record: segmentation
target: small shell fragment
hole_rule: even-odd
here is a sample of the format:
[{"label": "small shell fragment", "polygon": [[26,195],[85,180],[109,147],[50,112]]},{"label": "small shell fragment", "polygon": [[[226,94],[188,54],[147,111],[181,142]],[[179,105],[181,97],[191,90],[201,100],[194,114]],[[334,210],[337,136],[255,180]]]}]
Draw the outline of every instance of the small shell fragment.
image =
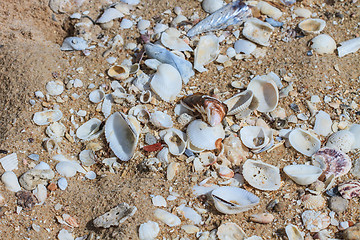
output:
[{"label": "small shell fragment", "polygon": [[315,122],[314,129],[315,133],[319,135],[326,136],[330,134],[331,132],[332,121],[329,114],[323,111],[319,111],[316,115],[315,118],[316,119]]},{"label": "small shell fragment", "polygon": [[102,121],[96,118],[93,118],[86,122],[77,129],[76,134],[77,137],[82,140],[90,140],[97,136],[101,125]]},{"label": "small shell fragment", "polygon": [[255,214],[250,216],[250,220],[257,223],[261,223],[266,224],[270,223],[274,220],[274,216],[270,213],[261,213],[259,214]]},{"label": "small shell fragment", "polygon": [[181,224],[181,220],[175,215],[164,210],[160,209],[156,209],[154,212],[154,216],[159,220],[161,221],[170,227],[172,227],[177,226]]},{"label": "small shell fragment", "polygon": [[160,231],[160,229],[158,223],[152,221],[148,221],[148,222],[141,224],[139,228],[139,239],[142,240],[155,240]]},{"label": "small shell fragment", "polygon": [[150,118],[150,122],[156,127],[162,129],[170,128],[173,126],[173,122],[171,118],[171,116],[166,113],[160,111],[156,111],[153,113],[151,113]]},{"label": "small shell fragment", "polygon": [[305,194],[302,198],[301,198],[303,206],[306,208],[304,209],[318,210],[322,209],[325,205],[326,204],[326,200],[320,195]]},{"label": "small shell fragment", "polygon": [[93,223],[95,227],[109,228],[109,227],[113,226],[117,226],[124,222],[126,219],[134,215],[137,210],[138,209],[134,206],[130,206],[126,203],[122,203],[117,206],[109,211],[93,220]]},{"label": "small shell fragment", "polygon": [[347,130],[340,130],[340,131],[333,133],[328,139],[326,145],[326,147],[333,148],[341,151],[345,153],[348,153],[352,148],[355,142],[355,137],[353,133]]},{"label": "small shell fragment", "polygon": [[243,240],[246,238],[246,234],[245,233],[237,224],[230,222],[226,223],[224,223],[219,226],[217,233],[218,238],[221,240]]},{"label": "small shell fragment", "polygon": [[33,121],[38,125],[46,125],[52,122],[55,122],[61,119],[63,115],[61,111],[59,110],[47,110],[40,112],[36,112],[33,117]]},{"label": "small shell fragment", "polygon": [[310,231],[311,232],[317,232],[328,227],[330,224],[330,217],[326,215],[326,214],[319,211],[309,210],[307,210],[303,212],[301,216],[303,224],[305,225],[306,229]]},{"label": "small shell fragment", "polygon": [[274,29],[269,23],[266,23],[256,18],[250,18],[245,22],[244,27],[242,34],[248,39],[260,45],[265,46],[269,46],[270,44],[269,40],[272,33]]},{"label": "small shell fragment", "polygon": [[93,91],[89,94],[89,100],[94,103],[98,103],[102,101],[105,97],[105,93],[104,91],[100,89],[97,89]]},{"label": "small shell fragment", "polygon": [[56,96],[61,94],[64,90],[64,85],[62,81],[58,80],[56,81],[51,81],[46,84],[46,89],[48,94],[52,96]]},{"label": "small shell fragment", "polygon": [[109,22],[115,19],[121,18],[125,15],[116,9],[114,8],[107,8],[103,13],[96,21],[96,23],[100,24]]},{"label": "small shell fragment", "polygon": [[277,8],[264,1],[260,1],[257,5],[257,7],[260,11],[261,13],[266,15],[276,20],[280,18],[282,15],[282,11]]},{"label": "small shell fragment", "polygon": [[1,179],[5,186],[9,191],[16,192],[20,191],[21,189],[18,179],[14,172],[10,171],[6,171],[1,177]]},{"label": "small shell fragment", "polygon": [[0,162],[2,166],[5,171],[12,171],[18,169],[18,160],[16,152],[11,154],[6,156],[0,159]]},{"label": "small shell fragment", "polygon": [[219,38],[214,35],[207,35],[201,37],[197,46],[194,53],[195,57],[194,62],[194,67],[197,71],[202,72],[207,71],[207,69],[203,66],[207,64],[208,64],[216,59],[220,51],[219,50]]},{"label": "small shell fragment", "polygon": [[304,236],[305,234],[298,229],[295,225],[290,224],[285,227],[286,234],[289,240],[304,240]]},{"label": "small shell fragment", "polygon": [[68,51],[79,50],[79,51],[84,50],[88,48],[88,44],[87,43],[83,38],[79,37],[68,37],[66,38],[65,38],[61,47],[60,46],[60,50],[64,51]]},{"label": "small shell fragment", "polygon": [[338,56],[341,57],[342,57],[348,54],[353,53],[359,50],[360,48],[360,37],[358,37],[340,43],[341,46],[337,48],[338,52]]}]

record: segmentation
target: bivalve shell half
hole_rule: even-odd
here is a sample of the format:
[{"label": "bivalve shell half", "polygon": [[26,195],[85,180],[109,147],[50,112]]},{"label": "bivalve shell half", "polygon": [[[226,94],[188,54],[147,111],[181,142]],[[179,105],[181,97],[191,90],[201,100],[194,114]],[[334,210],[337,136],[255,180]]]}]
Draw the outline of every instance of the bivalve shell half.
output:
[{"label": "bivalve shell half", "polygon": [[283,168],[283,171],[295,182],[300,185],[308,185],[314,182],[318,179],[322,173],[322,169],[316,166],[308,165],[302,165],[298,164],[300,165],[290,165]]},{"label": "bivalve shell half", "polygon": [[76,134],[77,137],[82,140],[90,140],[99,135],[95,133],[98,133],[101,125],[102,121],[96,118],[93,118],[86,122],[77,129]]},{"label": "bivalve shell half", "polygon": [[327,147],[336,149],[341,151],[345,153],[348,153],[352,148],[355,142],[355,137],[353,133],[347,130],[343,130],[336,132],[331,135],[330,136],[327,141],[326,146]]},{"label": "bivalve shell half", "polygon": [[148,221],[148,222],[141,224],[139,228],[139,239],[142,240],[152,240],[156,239],[157,235],[159,234],[160,230],[158,223],[152,221]]},{"label": "bivalve shell half", "polygon": [[320,19],[308,19],[301,21],[298,26],[305,34],[318,34],[325,28],[326,24],[326,23],[324,20]]},{"label": "bivalve shell half", "polygon": [[100,89],[97,89],[93,91],[89,94],[89,100],[93,103],[98,103],[102,101],[105,97],[105,93],[104,91]]},{"label": "bivalve shell half", "polygon": [[150,118],[150,122],[156,127],[162,129],[170,128],[173,126],[173,122],[170,115],[167,114],[163,112],[159,111],[155,111],[154,113],[151,113]]},{"label": "bivalve shell half", "polygon": [[108,75],[112,78],[119,80],[121,80],[125,79],[129,77],[129,73],[130,69],[126,66],[120,65],[114,65],[116,66],[112,66],[108,71]]},{"label": "bivalve shell half", "polygon": [[317,195],[307,194],[301,198],[303,206],[307,209],[315,210],[319,210],[323,208],[325,206],[326,202],[326,201],[321,195]]},{"label": "bivalve shell half", "polygon": [[243,189],[235,187],[224,186],[217,188],[211,192],[211,196],[214,202],[215,208],[220,212],[226,214],[235,214],[246,211],[252,208],[258,204],[260,200],[257,196]]},{"label": "bivalve shell half", "polygon": [[18,179],[14,172],[10,171],[6,171],[1,177],[1,179],[5,186],[9,191],[16,192],[20,191],[21,189]]},{"label": "bivalve shell half", "polygon": [[292,147],[299,152],[307,156],[311,156],[315,153],[320,149],[321,144],[320,140],[308,132],[299,128],[297,128],[290,132],[289,136],[289,140]]},{"label": "bivalve shell half", "polygon": [[211,34],[211,35],[202,36],[199,41],[194,53],[194,67],[197,71],[202,72],[207,71],[207,69],[203,66],[215,60],[217,57],[220,51],[219,50],[219,40],[216,36]]},{"label": "bivalve shell half", "polygon": [[217,231],[217,235],[220,240],[243,240],[246,238],[246,234],[245,233],[237,224],[230,222],[226,223],[224,223],[220,225]]},{"label": "bivalve shell half", "polygon": [[33,121],[38,125],[46,125],[52,122],[54,122],[59,121],[62,117],[63,115],[61,111],[59,110],[47,110],[40,112],[36,112],[33,117]]},{"label": "bivalve shell half", "polygon": [[253,93],[251,90],[246,90],[246,91],[239,93],[235,94],[234,96],[230,98],[223,102],[227,105],[228,109],[228,111],[227,115],[235,115],[248,109],[249,109],[251,103],[253,99],[254,94]]},{"label": "bivalve shell half", "polygon": [[333,53],[336,48],[336,43],[334,39],[330,36],[326,34],[320,34],[311,40],[312,43],[311,48],[315,51],[320,54],[328,54]]},{"label": "bivalve shell half", "polygon": [[179,38],[180,33],[175,29],[174,28],[170,28],[161,34],[161,42],[164,46],[173,50],[184,51],[193,51],[191,47],[182,39]]},{"label": "bivalve shell half", "polygon": [[323,213],[319,211],[309,210],[307,210],[303,212],[301,216],[304,226],[305,224],[306,229],[310,231],[311,232],[318,232],[322,229],[323,229],[327,228],[330,224],[330,217],[325,214],[327,213]]},{"label": "bivalve shell half", "polygon": [[132,116],[127,116],[120,112],[116,112],[110,116],[106,122],[105,127],[105,136],[109,145],[111,149],[118,158],[123,161],[127,161],[132,158],[135,151],[137,145],[140,132],[140,125],[136,118]]},{"label": "bivalve shell half", "polygon": [[332,121],[329,114],[323,111],[319,111],[317,115],[315,117],[316,120],[315,121],[314,129],[315,133],[319,135],[326,136],[330,134],[332,130],[331,128],[332,126]]},{"label": "bivalve shell half", "polygon": [[250,18],[245,22],[244,27],[242,33],[246,38],[260,45],[265,46],[269,46],[270,44],[269,40],[272,33],[274,29],[269,23],[266,23],[256,18]]},{"label": "bivalve shell half", "polygon": [[243,53],[248,55],[252,53],[256,48],[257,46],[253,42],[246,40],[242,39],[238,39],[234,44],[234,48],[236,53]]},{"label": "bivalve shell half", "polygon": [[176,155],[180,155],[184,153],[186,149],[186,134],[178,129],[173,128],[168,130],[167,130],[165,135],[164,136],[164,142],[168,145],[169,151],[171,154]]},{"label": "bivalve shell half", "polygon": [[358,180],[355,180],[344,183],[343,183],[338,186],[338,190],[342,197],[346,199],[350,199],[354,197],[359,197],[360,195],[360,181]]},{"label": "bivalve shell half", "polygon": [[290,224],[285,227],[286,234],[289,240],[304,240],[304,236],[305,234],[298,229],[295,225]]},{"label": "bivalve shell half", "polygon": [[272,137],[272,132],[262,127],[256,126],[244,126],[240,131],[240,138],[243,144],[247,147],[254,150],[262,149],[268,145]]},{"label": "bivalve shell half", "polygon": [[217,139],[224,139],[225,135],[225,132],[221,124],[218,124],[213,127],[212,127],[206,123],[200,120],[194,120],[188,125],[187,130],[187,137],[196,148],[208,150],[213,150],[217,148],[216,143]]},{"label": "bivalve shell half", "polygon": [[257,161],[249,159],[244,163],[243,168],[243,176],[246,181],[253,187],[261,190],[265,190],[272,191],[280,189],[281,180],[280,176],[279,169],[273,165],[267,164],[261,161]]},{"label": "bivalve shell half", "polygon": [[6,156],[0,159],[0,162],[2,166],[5,171],[12,171],[18,169],[18,158],[16,153],[12,153],[12,154]]}]

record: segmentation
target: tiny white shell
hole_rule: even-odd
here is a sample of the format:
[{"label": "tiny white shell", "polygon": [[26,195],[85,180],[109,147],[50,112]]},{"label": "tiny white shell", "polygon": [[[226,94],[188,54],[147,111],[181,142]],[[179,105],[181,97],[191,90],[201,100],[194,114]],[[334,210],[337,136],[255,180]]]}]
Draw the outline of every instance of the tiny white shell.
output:
[{"label": "tiny white shell", "polygon": [[164,210],[160,209],[156,209],[154,212],[154,216],[159,220],[161,221],[170,227],[178,226],[181,224],[181,220],[175,215]]},{"label": "tiny white shell", "polygon": [[145,65],[151,69],[153,70],[157,70],[158,66],[161,65],[161,62],[156,59],[146,59],[145,61]]},{"label": "tiny white shell", "polygon": [[167,129],[166,133],[163,138],[165,143],[168,145],[169,152],[174,155],[180,155],[184,153],[186,148],[186,134],[179,130],[174,128],[172,128],[168,130]]},{"label": "tiny white shell", "polygon": [[257,76],[252,79],[249,84],[247,88],[247,89],[252,91],[254,95],[258,102],[257,110],[261,112],[270,112],[274,110],[277,106],[279,99],[279,92],[276,84],[273,79],[274,78],[270,75],[264,75],[260,76]]},{"label": "tiny white shell", "polygon": [[67,179],[63,177],[59,179],[57,183],[59,187],[61,190],[65,190],[67,188],[68,184],[67,180],[65,180]]},{"label": "tiny white shell", "polygon": [[326,145],[326,147],[333,148],[341,151],[345,153],[349,152],[352,148],[352,147],[355,142],[355,137],[353,133],[347,130],[340,130],[340,131],[333,133],[328,139]]},{"label": "tiny white shell", "polygon": [[17,169],[18,169],[18,160],[16,152],[6,156],[0,159],[0,162],[2,166],[5,171],[11,171]]},{"label": "tiny white shell", "polygon": [[7,189],[13,192],[17,192],[21,190],[21,188],[17,177],[14,172],[10,171],[6,171],[1,177],[1,179]]},{"label": "tiny white shell", "polygon": [[97,136],[99,134],[95,134],[98,132],[101,125],[102,121],[96,118],[92,118],[79,127],[76,132],[76,136],[80,139],[85,140],[90,140]]},{"label": "tiny white shell", "polygon": [[319,111],[317,115],[315,117],[316,120],[315,121],[314,129],[315,133],[319,135],[326,136],[330,134],[332,130],[331,129],[332,125],[332,121],[329,114],[323,111]]},{"label": "tiny white shell", "polygon": [[91,180],[95,179],[97,175],[96,174],[94,171],[90,171],[86,173],[85,176],[87,179]]},{"label": "tiny white shell", "polygon": [[208,13],[212,13],[216,11],[222,7],[225,5],[223,4],[225,4],[223,0],[203,0],[202,3],[202,7],[204,11]]},{"label": "tiny white shell", "polygon": [[129,77],[129,71],[130,71],[129,67],[122,65],[114,65],[107,72],[109,76],[113,78],[118,80],[122,80],[125,79]]},{"label": "tiny white shell", "polygon": [[159,111],[155,111],[154,113],[151,113],[150,118],[150,122],[156,127],[161,129],[170,128],[173,126],[173,122],[170,115],[167,114],[163,112]]},{"label": "tiny white shell", "polygon": [[145,90],[147,91],[142,91],[142,92],[139,99],[141,103],[146,104],[146,103],[150,103],[152,98],[152,94],[150,90]]},{"label": "tiny white shell", "polygon": [[253,43],[247,40],[241,39],[240,39],[235,42],[234,46],[236,53],[241,53],[248,54],[248,55],[252,53],[256,48],[256,44]]},{"label": "tiny white shell", "polygon": [[[267,130],[262,127],[256,126],[244,126],[240,131],[240,137],[243,144],[247,147],[251,149],[261,149],[265,147],[269,144],[270,140],[270,136],[272,138],[272,136],[271,131],[267,131]],[[270,135],[268,133],[270,132]]]},{"label": "tiny white shell", "polygon": [[276,20],[280,18],[282,15],[282,11],[277,8],[264,1],[260,1],[257,5],[257,7],[260,11],[261,13],[266,15]]},{"label": "tiny white shell", "polygon": [[315,51],[320,54],[328,54],[333,53],[336,48],[336,43],[334,39],[330,36],[326,34],[320,34],[311,40],[312,43],[311,48]]},{"label": "tiny white shell", "polygon": [[290,165],[283,168],[283,171],[295,182],[300,185],[308,185],[316,181],[321,174],[322,174],[322,170],[319,167],[310,165],[302,165],[298,164],[300,165]]},{"label": "tiny white shell", "polygon": [[301,21],[298,26],[305,34],[318,34],[325,28],[326,24],[326,23],[324,20],[320,19],[308,19]]},{"label": "tiny white shell", "polygon": [[152,221],[148,221],[148,222],[141,224],[139,228],[139,239],[142,240],[155,240],[160,230],[158,223]]},{"label": "tiny white shell", "polygon": [[222,124],[218,124],[213,127],[212,127],[206,123],[201,120],[194,120],[188,125],[187,130],[187,136],[193,146],[194,145],[196,148],[210,150],[216,149],[216,142],[219,138],[224,139],[225,135],[224,128],[223,130]]},{"label": "tiny white shell", "polygon": [[61,111],[59,110],[47,110],[40,112],[36,112],[33,117],[33,121],[38,125],[46,125],[52,122],[55,122],[61,119],[63,115]]},{"label": "tiny white shell", "polygon": [[114,101],[113,96],[112,98],[112,94],[109,94],[105,95],[105,97],[101,106],[101,110],[104,115],[105,119],[106,118],[111,114],[112,104]]},{"label": "tiny white shell", "polygon": [[219,38],[214,35],[205,35],[207,36],[202,36],[199,41],[194,53],[194,67],[197,71],[202,72],[207,71],[207,69],[203,66],[215,60],[217,57],[220,51],[219,50]]},{"label": "tiny white shell", "polygon": [[256,18],[250,18],[245,22],[242,34],[248,39],[263,46],[269,46],[270,44],[269,40],[272,33],[274,29],[269,23],[266,23]]},{"label": "tiny white shell", "polygon": [[311,156],[312,155],[320,149],[321,144],[320,140],[308,132],[299,128],[295,128],[297,129],[292,130],[289,135],[289,140],[292,147],[299,152],[307,156]]},{"label": "tiny white shell", "polygon": [[245,240],[246,236],[245,232],[236,224],[231,222],[227,222],[229,223],[224,223],[220,225],[216,233],[219,239],[220,240]]},{"label": "tiny white shell", "polygon": [[296,8],[294,11],[295,14],[299,17],[306,18],[310,18],[312,13],[311,12],[310,10],[303,8]]},{"label": "tiny white shell", "polygon": [[101,17],[96,20],[96,23],[106,23],[112,21],[112,20],[120,18],[124,16],[121,12],[114,8],[109,8],[104,11],[104,12],[101,16]]},{"label": "tiny white shell", "polygon": [[52,96],[56,96],[61,94],[64,90],[64,85],[62,81],[58,80],[56,81],[51,81],[46,84],[46,89],[48,94]]},{"label": "tiny white shell", "polygon": [[227,115],[235,115],[248,109],[249,108],[254,96],[252,91],[251,90],[247,90],[236,94],[222,103],[225,103],[226,104],[228,108],[228,112]]},{"label": "tiny white shell", "polygon": [[77,171],[75,164],[71,161],[60,161],[55,167],[57,172],[61,175],[67,177],[71,177],[75,176],[75,175]]},{"label": "tiny white shell", "polygon": [[159,207],[166,207],[167,205],[165,198],[160,195],[156,195],[158,196],[153,196],[152,198],[152,202],[154,206]]},{"label": "tiny white shell", "polygon": [[89,94],[89,100],[94,103],[98,103],[102,101],[103,100],[105,96],[105,92],[104,91],[100,89],[97,89],[93,91]]}]

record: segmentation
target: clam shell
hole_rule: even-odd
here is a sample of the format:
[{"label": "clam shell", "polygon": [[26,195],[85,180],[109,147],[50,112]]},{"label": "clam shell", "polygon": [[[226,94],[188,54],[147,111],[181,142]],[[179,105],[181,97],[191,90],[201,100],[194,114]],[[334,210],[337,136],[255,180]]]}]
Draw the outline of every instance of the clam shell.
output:
[{"label": "clam shell", "polygon": [[228,111],[227,115],[235,115],[248,109],[252,101],[253,97],[254,96],[252,91],[250,90],[246,90],[246,91],[236,94],[232,97],[228,99],[225,101],[224,102],[227,106],[228,107]]},{"label": "clam shell", "polygon": [[89,94],[89,100],[94,103],[98,103],[102,101],[105,97],[105,93],[104,91],[100,89],[97,89],[93,91]]},{"label": "clam shell", "polygon": [[207,69],[203,66],[215,60],[217,57],[220,51],[219,50],[219,38],[214,35],[207,35],[201,37],[197,46],[194,53],[194,67],[197,71],[202,72],[207,71]]},{"label": "clam shell", "polygon": [[33,120],[35,124],[40,125],[46,125],[52,122],[55,122],[61,119],[63,115],[61,111],[59,110],[47,110],[40,112],[36,112],[33,117]]},{"label": "clam shell", "polygon": [[360,124],[353,124],[349,129],[350,132],[355,136],[355,140],[353,145],[352,148],[355,149],[359,149],[360,147]]},{"label": "clam shell", "polygon": [[317,232],[328,227],[330,224],[330,217],[325,214],[327,213],[323,213],[319,211],[309,210],[307,210],[303,212],[301,216],[304,226],[305,224],[306,229],[310,231],[311,232]]},{"label": "clam shell", "polygon": [[187,136],[191,143],[193,145],[197,148],[201,149],[212,150],[216,149],[216,141],[219,139],[224,139],[225,135],[224,129],[223,128],[221,124],[216,125],[213,127],[210,126],[206,123],[200,120],[194,120],[188,125],[187,130]]},{"label": "clam shell", "polygon": [[244,163],[243,168],[243,176],[246,181],[253,187],[262,190],[274,191],[280,188],[281,180],[280,176],[279,169],[273,165],[267,164],[261,161],[257,161],[249,159]]},{"label": "clam shell", "polygon": [[18,169],[18,160],[16,152],[11,154],[6,156],[0,159],[0,162],[2,166],[5,171],[10,171]]},{"label": "clam shell", "polygon": [[245,37],[251,41],[263,46],[269,46],[270,44],[269,40],[272,33],[274,29],[269,23],[266,23],[256,18],[250,18],[245,22],[244,27],[242,33]]},{"label": "clam shell", "polygon": [[311,156],[312,155],[320,149],[321,144],[320,140],[308,132],[299,128],[297,128],[290,132],[289,136],[289,140],[292,147],[299,152],[307,156]]},{"label": "clam shell", "polygon": [[170,128],[173,126],[173,122],[170,115],[167,114],[163,112],[159,111],[155,111],[154,113],[151,113],[150,118],[150,122],[156,127],[162,129]]},{"label": "clam shell", "polygon": [[289,240],[304,240],[304,233],[303,233],[294,225],[290,224],[285,227],[286,234]]},{"label": "clam shell", "polygon": [[6,171],[1,177],[1,179],[5,186],[9,191],[16,192],[20,191],[21,189],[18,179],[14,172],[10,171]]},{"label": "clam shell", "polygon": [[347,130],[343,130],[336,132],[331,135],[330,136],[327,141],[326,146],[327,147],[336,149],[341,151],[345,153],[349,152],[352,148],[355,142],[355,137],[353,133]]},{"label": "clam shell", "polygon": [[226,223],[224,223],[220,225],[217,231],[217,235],[220,240],[243,240],[246,238],[246,234],[245,233],[237,224],[230,222]]},{"label": "clam shell", "polygon": [[118,80],[122,80],[127,78],[129,77],[129,73],[130,69],[126,66],[122,65],[114,65],[107,71],[108,75],[113,78]]},{"label": "clam shell", "polygon": [[167,102],[170,102],[175,100],[176,96],[180,93],[182,86],[182,82],[181,77],[177,69],[172,66],[168,64],[163,64],[159,65],[156,73],[152,78],[150,84],[152,90],[163,100]]},{"label": "clam shell", "polygon": [[300,165],[290,165],[283,168],[283,171],[295,182],[300,185],[308,185],[314,182],[318,179],[322,173],[322,169],[316,166],[308,165],[302,165],[298,164]]},{"label": "clam shell", "polygon": [[360,181],[358,180],[354,180],[341,184],[338,186],[338,190],[342,197],[346,199],[350,199],[354,197],[359,197],[360,195]]},{"label": "clam shell", "polygon": [[252,208],[258,204],[260,200],[257,196],[243,189],[235,187],[224,186],[217,188],[211,192],[211,196],[213,200],[216,209],[220,212],[226,214],[235,214],[246,211]]},{"label": "clam shell", "polygon": [[98,136],[97,131],[98,133],[102,122],[102,121],[96,118],[93,118],[86,122],[77,129],[76,134],[77,137],[82,140],[89,140],[93,139]]},{"label": "clam shell", "polygon": [[325,147],[318,150],[312,157],[312,164],[321,168],[328,179],[333,173],[335,177],[339,177],[344,175],[348,173],[350,170],[352,165],[351,160],[346,154],[338,150],[337,150],[330,148]]},{"label": "clam shell", "polygon": [[303,206],[306,208],[304,209],[318,210],[322,209],[325,205],[326,204],[326,200],[320,195],[305,194],[302,198],[301,198]]},{"label": "clam shell", "polygon": [[271,77],[272,76],[265,75],[261,75],[263,76],[257,76],[252,79],[247,88],[247,89],[252,91],[254,95],[254,96],[258,101],[258,105],[257,110],[260,112],[270,112],[274,110],[277,106],[279,99],[279,94],[278,89],[276,84]]},{"label": "clam shell", "polygon": [[146,103],[150,103],[152,96],[152,92],[149,90],[145,90],[147,91],[142,91],[141,96],[140,94],[140,99],[139,99],[141,103],[146,104]]},{"label": "clam shell", "polygon": [[169,151],[171,154],[176,155],[180,155],[184,153],[186,148],[186,134],[181,131],[173,128],[166,131],[167,132],[164,137],[164,142],[168,145]]},{"label": "clam shell", "polygon": [[333,53],[336,48],[336,43],[334,39],[330,36],[326,34],[320,34],[311,40],[312,43],[311,48],[315,51],[320,54],[328,54]]},{"label": "clam shell", "polygon": [[184,51],[193,51],[191,47],[187,44],[186,44],[184,40],[179,38],[180,33],[175,29],[174,28],[170,28],[161,34],[161,43],[166,47],[173,50]]},{"label": "clam shell", "polygon": [[315,117],[316,120],[315,121],[314,129],[315,133],[319,135],[326,136],[330,134],[332,130],[331,128],[332,124],[332,121],[329,114],[323,111],[319,111],[317,115]]},{"label": "clam shell", "polygon": [[148,222],[141,224],[139,228],[139,239],[142,240],[149,240],[156,239],[157,235],[159,234],[160,230],[158,223],[152,221],[148,221]]},{"label": "clam shell", "polygon": [[272,137],[272,132],[262,127],[256,126],[244,126],[240,131],[240,138],[243,144],[247,147],[251,149],[257,150],[258,149],[262,149],[268,145],[269,144]]},{"label": "clam shell", "polygon": [[360,37],[358,37],[340,43],[341,46],[337,48],[338,52],[338,56],[341,57],[342,57],[348,54],[353,53],[359,50],[360,48]]},{"label": "clam shell", "polygon": [[125,15],[118,10],[114,8],[109,8],[104,11],[104,12],[96,21],[96,23],[100,24],[102,23],[106,23],[111,21],[115,19],[121,18]]},{"label": "clam shell", "polygon": [[324,20],[320,19],[308,19],[301,21],[298,26],[305,34],[318,34],[325,28],[326,24],[326,23]]},{"label": "clam shell", "polygon": [[81,162],[83,166],[87,166],[88,167],[96,163],[96,157],[94,151],[90,150],[82,150],[79,155],[79,159]]}]

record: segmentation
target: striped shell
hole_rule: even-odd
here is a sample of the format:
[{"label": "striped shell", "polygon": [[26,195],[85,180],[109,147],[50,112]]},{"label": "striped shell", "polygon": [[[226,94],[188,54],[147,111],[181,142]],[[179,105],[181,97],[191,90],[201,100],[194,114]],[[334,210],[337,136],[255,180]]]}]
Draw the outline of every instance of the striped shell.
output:
[{"label": "striped shell", "polygon": [[354,197],[359,197],[360,195],[360,181],[358,180],[353,180],[339,185],[338,188],[338,190],[342,197],[346,199],[350,199]]},{"label": "striped shell", "polygon": [[302,202],[303,206],[307,209],[315,210],[319,210],[323,208],[325,206],[326,202],[326,201],[321,195],[317,195],[307,194],[302,197]]},{"label": "striped shell", "polygon": [[252,104],[253,96],[254,96],[252,91],[250,90],[246,90],[246,91],[238,93],[233,96],[225,101],[224,102],[227,106],[229,110],[228,115],[235,115],[248,109],[249,109],[251,102]]}]

